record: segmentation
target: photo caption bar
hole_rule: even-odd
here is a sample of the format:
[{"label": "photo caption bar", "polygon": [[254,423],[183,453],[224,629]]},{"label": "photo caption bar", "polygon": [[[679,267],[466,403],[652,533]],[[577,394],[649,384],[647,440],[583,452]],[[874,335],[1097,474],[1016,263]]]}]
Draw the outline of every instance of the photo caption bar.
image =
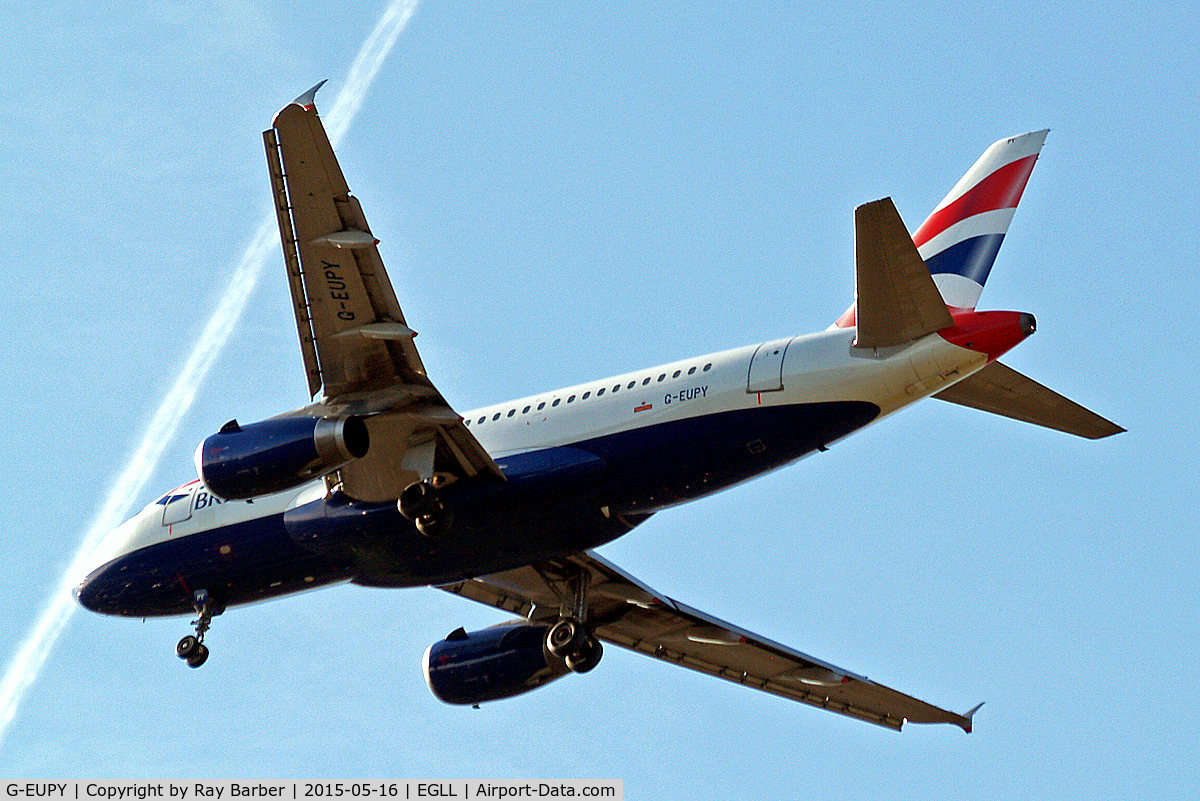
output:
[{"label": "photo caption bar", "polygon": [[623,782],[619,780],[596,781],[574,780],[553,782],[537,781],[460,781],[435,782],[404,781],[336,782],[272,781],[268,782],[156,781],[128,782],[4,782],[2,786],[5,799],[47,799],[51,801],[144,801],[150,799],[173,799],[177,801],[230,801],[234,799],[281,799],[285,801],[306,801],[313,799],[439,799],[506,801],[510,799],[583,798],[623,801]]}]

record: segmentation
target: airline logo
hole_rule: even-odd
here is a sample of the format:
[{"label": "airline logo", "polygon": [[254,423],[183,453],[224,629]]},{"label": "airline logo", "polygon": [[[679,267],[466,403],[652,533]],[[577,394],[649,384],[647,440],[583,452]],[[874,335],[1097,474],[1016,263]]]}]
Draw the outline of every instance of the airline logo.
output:
[{"label": "airline logo", "polygon": [[[997,254],[1048,132],[1043,130],[997,141],[992,144],[950,191],[913,235],[913,241],[930,272],[943,299],[952,312],[974,310]],[[852,305],[833,325],[842,328],[856,326],[856,304]]]},{"label": "airline logo", "polygon": [[993,143],[938,205],[912,237],[947,305],[956,311],[974,309],[978,300],[1046,137],[1047,131],[1038,131]]}]

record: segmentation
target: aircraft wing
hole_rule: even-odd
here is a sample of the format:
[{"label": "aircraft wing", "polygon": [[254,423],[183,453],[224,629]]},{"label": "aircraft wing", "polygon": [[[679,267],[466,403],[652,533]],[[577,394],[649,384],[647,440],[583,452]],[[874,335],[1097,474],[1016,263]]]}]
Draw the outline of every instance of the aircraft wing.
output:
[{"label": "aircraft wing", "polygon": [[402,312],[358,200],[351,194],[313,102],[318,86],[278,112],[264,139],[289,283],[310,395],[321,389],[321,400],[297,413],[319,416],[353,414],[365,415],[372,445],[368,455],[338,472],[343,490],[353,497],[370,501],[393,500],[410,481],[440,473],[445,477],[467,477],[486,472],[501,476],[501,471],[429,380]]},{"label": "aircraft wing", "polygon": [[905,723],[950,723],[970,732],[974,709],[964,714],[949,712],[879,684],[854,673],[732,625],[659,594],[591,551],[564,559],[480,577],[441,587],[449,592],[535,620],[558,617],[561,609],[569,614],[574,598],[572,587],[584,580],[588,603],[587,624],[601,640],[671,663],[810,705],[897,730]]}]

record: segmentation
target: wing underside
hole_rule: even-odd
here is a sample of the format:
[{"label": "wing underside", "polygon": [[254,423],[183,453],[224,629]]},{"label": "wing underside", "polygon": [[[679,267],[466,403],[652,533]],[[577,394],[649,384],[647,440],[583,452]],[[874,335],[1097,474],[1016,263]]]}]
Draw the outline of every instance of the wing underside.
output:
[{"label": "wing underside", "polygon": [[936,394],[935,398],[1091,439],[1097,439],[1123,432],[1125,429],[997,361],[988,365],[980,371]]},{"label": "wing underside", "polygon": [[949,723],[971,731],[971,713],[961,715],[941,709],[828,663],[732,625],[655,592],[591,551],[565,559],[498,573],[445,586],[449,592],[531,619],[551,618],[571,608],[572,589],[582,580],[587,586],[588,624],[600,639],[647,656],[833,712],[897,730],[905,723]]},{"label": "wing underside", "polygon": [[358,199],[351,195],[313,101],[314,89],[280,111],[264,138],[284,256],[310,396],[320,391],[320,399],[296,413],[323,416],[355,414],[366,418],[371,444],[369,455],[340,470],[334,478],[350,496],[369,501],[395,500],[407,483],[440,474],[447,478],[471,477],[482,473],[503,474],[428,378],[414,342],[415,332],[408,327]]}]

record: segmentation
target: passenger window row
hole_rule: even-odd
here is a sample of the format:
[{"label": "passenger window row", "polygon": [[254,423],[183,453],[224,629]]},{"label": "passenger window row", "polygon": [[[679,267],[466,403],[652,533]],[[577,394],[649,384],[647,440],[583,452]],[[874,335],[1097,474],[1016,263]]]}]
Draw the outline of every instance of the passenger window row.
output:
[{"label": "passenger window row", "polygon": [[[580,395],[572,394],[565,399],[566,404],[573,404],[576,400],[583,401],[592,397],[599,398],[609,394],[616,394],[623,389],[630,390],[639,384],[639,380],[633,380],[624,385],[618,383],[610,388],[606,386],[584,392]],[[495,412],[491,416],[483,415],[474,420],[474,425],[482,425],[489,421],[499,421],[501,417],[512,418],[518,415],[518,409],[514,407],[505,412]],[[547,406],[548,401],[539,401],[534,409],[533,404],[529,404],[520,409],[519,414],[524,415],[534,411],[543,411]],[[640,381],[641,386],[648,386],[652,381],[663,382],[668,379],[667,373],[661,373],[657,377],[647,376]],[[691,376],[698,372],[709,372],[713,365],[709,361],[700,368],[693,366],[686,371],[686,376]],[[670,379],[677,379],[684,375],[683,369],[677,369],[670,374]],[[555,398],[548,404],[552,408],[558,407],[563,402],[563,398]],[[472,424],[472,419],[463,421],[469,428]]]}]

